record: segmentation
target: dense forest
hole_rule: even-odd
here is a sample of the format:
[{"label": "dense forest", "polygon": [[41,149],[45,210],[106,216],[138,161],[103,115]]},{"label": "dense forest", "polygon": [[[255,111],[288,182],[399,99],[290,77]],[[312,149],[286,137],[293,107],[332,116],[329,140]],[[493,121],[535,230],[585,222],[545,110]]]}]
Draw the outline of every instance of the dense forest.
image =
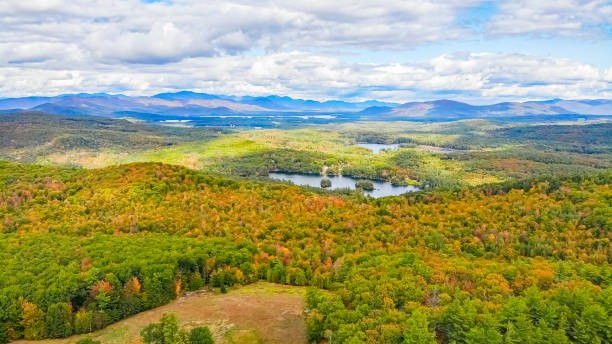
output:
[{"label": "dense forest", "polygon": [[6,114],[0,115],[0,157],[4,158],[31,162],[42,156],[57,153],[64,153],[72,150],[99,151],[106,149],[122,152],[168,147],[182,143],[198,141],[203,142],[214,138],[227,131],[221,129],[197,128],[199,129],[162,126],[153,126],[134,123],[127,120],[87,116],[58,116],[37,112]]},{"label": "dense forest", "polygon": [[[313,174],[323,173],[390,182],[397,185],[414,183],[431,188],[477,185],[524,178],[597,173],[612,168],[612,144],[608,134],[612,131],[612,123],[534,124],[509,123],[484,120],[470,120],[440,123],[396,122],[392,125],[376,122],[310,126],[288,130],[245,130],[196,127],[152,126],[130,122],[126,120],[95,117],[58,116],[40,113],[0,114],[0,159],[60,166],[96,168],[136,162],[159,162],[180,165],[212,174],[245,178],[266,178],[270,171],[298,172]],[[355,146],[355,143],[400,143],[400,149],[373,154],[370,149]]]},{"label": "dense forest", "polygon": [[612,339],[612,249],[610,244],[612,220],[612,174],[608,171],[587,175],[535,178],[469,187],[458,186],[377,199],[272,183],[228,178],[161,163],[139,163],[89,170],[0,161],[0,344],[15,339],[55,338],[94,331],[133,314],[162,305],[189,291],[209,286],[222,290],[260,280],[308,287],[306,308],[309,341],[342,343],[609,343]]},{"label": "dense forest", "polygon": [[612,344],[612,0],[59,0],[0,0],[0,344]]}]

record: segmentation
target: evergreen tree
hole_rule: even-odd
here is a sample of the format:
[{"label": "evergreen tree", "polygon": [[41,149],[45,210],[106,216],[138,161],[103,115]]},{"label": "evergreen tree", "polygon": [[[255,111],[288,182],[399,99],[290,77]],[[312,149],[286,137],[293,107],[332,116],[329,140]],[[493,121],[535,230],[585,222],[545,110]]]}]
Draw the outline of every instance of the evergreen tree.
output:
[{"label": "evergreen tree", "polygon": [[47,335],[51,338],[57,338],[68,337],[73,333],[72,322],[72,307],[70,303],[55,303],[50,306],[46,314],[46,329]]},{"label": "evergreen tree", "polygon": [[184,331],[180,330],[177,317],[173,314],[163,314],[159,323],[148,324],[141,332],[143,343],[148,344],[185,344],[189,335]]},{"label": "evergreen tree", "polygon": [[164,344],[164,338],[163,333],[161,330],[161,325],[158,323],[154,323],[148,325],[142,329],[140,333],[144,344]]},{"label": "evergreen tree", "polygon": [[163,334],[164,344],[173,344],[178,342],[179,332],[179,328],[177,316],[173,314],[164,314],[161,319],[160,325],[162,334]]},{"label": "evergreen tree", "polygon": [[196,327],[191,330],[189,336],[189,344],[214,344],[213,338],[211,333],[208,327]]}]

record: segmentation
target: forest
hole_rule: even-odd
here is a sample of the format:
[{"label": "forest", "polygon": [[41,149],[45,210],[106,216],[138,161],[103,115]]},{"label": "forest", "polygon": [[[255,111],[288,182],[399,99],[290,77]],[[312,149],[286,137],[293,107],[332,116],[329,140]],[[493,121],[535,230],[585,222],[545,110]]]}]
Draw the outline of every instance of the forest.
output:
[{"label": "forest", "polygon": [[608,169],[596,173],[554,177],[540,176],[472,186],[457,185],[378,199],[250,179],[223,176],[162,163],[134,163],[97,169],[70,168],[1,161],[0,165],[0,341],[65,337],[75,333],[87,333],[144,310],[165,304],[186,292],[207,286],[222,291],[259,280],[307,287],[306,317],[309,342],[357,343],[607,343],[612,341],[612,254],[610,230],[612,223],[612,175]]},{"label": "forest", "polygon": [[[61,116],[38,113],[0,115],[0,159],[57,166],[98,168],[136,162],[159,162],[184,166],[214,175],[266,180],[269,172],[277,171],[351,176],[355,178],[385,181],[396,185],[415,184],[430,188],[478,185],[526,178],[599,173],[612,168],[612,141],[609,134],[612,130],[612,123],[592,121],[583,123],[545,123],[529,124],[483,120],[468,120],[434,123],[410,122],[356,122],[342,124],[314,125],[289,129],[252,129],[145,125],[133,119],[116,119],[82,116]],[[355,143],[395,143],[400,148],[375,154],[367,148],[359,147]]]},{"label": "forest", "polygon": [[0,0],[0,344],[612,344],[612,0]]}]

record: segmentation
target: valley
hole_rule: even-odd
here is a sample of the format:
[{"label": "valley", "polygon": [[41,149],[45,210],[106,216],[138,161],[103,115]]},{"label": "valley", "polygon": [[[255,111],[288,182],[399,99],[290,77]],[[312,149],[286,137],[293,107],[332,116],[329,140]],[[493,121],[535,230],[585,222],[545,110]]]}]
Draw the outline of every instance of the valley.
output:
[{"label": "valley", "polygon": [[[415,336],[423,343],[473,343],[535,340],[553,343],[607,341],[611,293],[610,205],[611,123],[606,121],[543,123],[507,123],[479,119],[431,123],[409,122],[359,122],[280,129],[216,128],[156,126],[119,119],[62,116],[38,113],[0,115],[0,207],[0,341],[42,340],[51,343],[73,343],[89,334],[102,343],[140,342],[140,329],[171,311],[183,327],[206,325],[217,343],[287,342],[287,332],[296,343],[333,341],[343,343],[379,342],[396,343]],[[322,179],[331,181],[330,187],[322,187]]]},{"label": "valley", "polygon": [[612,1],[408,0],[313,1],[175,0],[1,0],[0,11],[0,344],[612,344]]},{"label": "valley", "polygon": [[[471,120],[435,123],[397,122],[390,126],[383,122],[360,122],[338,125],[317,125],[294,129],[231,129],[162,127],[131,123],[123,120],[75,117],[60,117],[38,113],[0,116],[0,132],[7,132],[17,124],[24,127],[17,138],[6,134],[0,145],[0,157],[11,160],[65,166],[96,168],[136,162],[160,162],[179,165],[215,174],[249,178],[265,178],[271,172],[342,175],[356,179],[367,179],[402,186],[415,184],[427,188],[475,185],[536,176],[567,175],[579,173],[593,173],[612,167],[611,145],[608,134],[612,128],[611,122],[540,124],[505,123],[482,120]],[[356,145],[365,142],[369,144],[390,144],[396,149],[376,151]],[[72,132],[59,129],[68,124],[73,127]]]}]

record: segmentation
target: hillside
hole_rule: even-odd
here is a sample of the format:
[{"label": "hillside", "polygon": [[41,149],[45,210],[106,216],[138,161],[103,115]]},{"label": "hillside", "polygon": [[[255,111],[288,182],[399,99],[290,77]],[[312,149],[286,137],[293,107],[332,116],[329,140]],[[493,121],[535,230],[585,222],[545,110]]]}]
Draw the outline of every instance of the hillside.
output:
[{"label": "hillside", "polygon": [[398,343],[407,338],[421,338],[418,342],[517,342],[586,343],[609,342],[612,305],[610,231],[611,207],[610,172],[588,177],[552,178],[461,189],[433,191],[377,200],[308,192],[298,187],[214,177],[177,166],[151,163],[127,165],[94,170],[56,168],[24,164],[0,163],[0,312],[2,340],[60,336],[102,328],[125,317],[170,302],[183,293],[207,285],[217,288],[260,281],[311,286],[306,296],[308,340],[319,341],[332,335],[335,343],[379,342]]},{"label": "hillside", "polygon": [[0,157],[24,161],[35,161],[37,157],[58,153],[65,153],[75,150],[99,152],[106,149],[113,150],[118,153],[167,147],[182,143],[198,141],[203,142],[219,136],[224,130],[202,128],[196,129],[146,125],[130,122],[126,120],[84,116],[80,117],[56,116],[38,112],[18,113],[0,115]]}]

